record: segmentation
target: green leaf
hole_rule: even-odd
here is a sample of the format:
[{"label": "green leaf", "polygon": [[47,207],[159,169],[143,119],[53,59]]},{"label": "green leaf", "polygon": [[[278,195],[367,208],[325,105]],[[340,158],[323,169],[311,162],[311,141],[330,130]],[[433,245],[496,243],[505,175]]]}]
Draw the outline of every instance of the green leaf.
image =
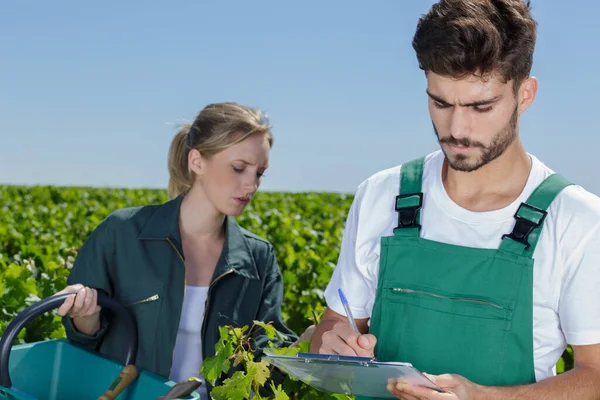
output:
[{"label": "green leaf", "polygon": [[310,344],[311,342],[307,340],[300,342],[293,347],[295,347],[299,349],[299,352],[303,352],[306,353],[310,352]]},{"label": "green leaf", "polygon": [[276,329],[270,324],[259,321],[254,320],[253,323],[258,326],[264,329],[264,330],[266,334],[269,339],[274,339],[277,334],[277,333]]},{"label": "green leaf", "polygon": [[215,400],[238,400],[249,399],[252,379],[242,371],[238,371],[233,374],[231,378],[225,379],[222,386],[214,387],[211,393],[211,397]]},{"label": "green leaf", "polygon": [[269,347],[269,351],[277,355],[288,356],[293,356],[297,355],[300,351],[300,347],[298,346],[293,346],[289,347]]},{"label": "green leaf", "polygon": [[271,384],[271,389],[273,393],[273,400],[289,400],[289,396],[283,391],[281,384],[280,384],[276,387],[272,381]]},{"label": "green leaf", "polygon": [[21,275],[23,271],[23,268],[16,264],[10,264],[6,270],[5,273],[6,278],[11,279],[18,280]]},{"label": "green leaf", "polygon": [[201,367],[201,373],[210,383],[214,385],[217,379],[220,378],[223,373],[227,373],[231,366],[229,360],[233,353],[233,347],[232,343],[228,341],[223,343],[221,341],[214,347],[219,347],[219,350],[217,350],[215,356],[206,358]]},{"label": "green leaf", "polygon": [[242,361],[244,361],[245,356],[243,352],[237,352],[233,357],[233,367],[237,367]]},{"label": "green leaf", "polygon": [[256,362],[250,361],[247,365],[248,376],[252,378],[253,382],[260,387],[262,387],[270,376],[269,365],[264,359],[260,362]]},{"label": "green leaf", "polygon": [[234,338],[239,339],[241,339],[242,338],[244,333],[248,330],[248,327],[246,326],[242,328],[236,327],[237,328],[233,328],[233,333]]}]

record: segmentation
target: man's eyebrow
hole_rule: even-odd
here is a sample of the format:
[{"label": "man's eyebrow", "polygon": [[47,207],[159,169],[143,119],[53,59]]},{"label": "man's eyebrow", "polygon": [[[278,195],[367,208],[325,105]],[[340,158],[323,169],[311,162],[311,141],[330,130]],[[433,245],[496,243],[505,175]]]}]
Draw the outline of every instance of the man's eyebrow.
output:
[{"label": "man's eyebrow", "polygon": [[436,95],[431,93],[429,90],[426,90],[426,92],[430,98],[439,103],[445,105],[450,105],[450,104],[440,97]]},{"label": "man's eyebrow", "polygon": [[[483,106],[495,103],[502,98],[502,94],[489,99],[479,100],[471,103],[459,104],[461,106],[466,107],[470,107]],[[439,103],[445,105],[450,106],[452,105],[439,96],[433,94],[426,89],[428,96]]]}]

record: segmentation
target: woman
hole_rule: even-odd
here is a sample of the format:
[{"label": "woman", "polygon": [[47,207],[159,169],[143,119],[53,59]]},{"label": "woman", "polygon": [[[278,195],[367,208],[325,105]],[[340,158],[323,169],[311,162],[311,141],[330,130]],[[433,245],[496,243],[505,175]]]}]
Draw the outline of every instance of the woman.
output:
[{"label": "woman", "polygon": [[[280,309],[283,292],[283,283],[272,244],[238,226],[234,217],[240,215],[258,189],[263,175],[269,164],[269,154],[273,139],[266,118],[257,110],[233,103],[209,104],[199,114],[193,124],[184,127],[173,140],[169,154],[169,201],[164,204],[116,210],[99,224],[81,248],[68,279],[69,286],[61,292],[78,293],[66,299],[59,309],[69,339],[91,347],[113,358],[124,355],[122,326],[112,321],[110,313],[104,313],[96,302],[98,290],[116,299],[131,310],[137,321],[139,340],[136,366],[179,382],[199,375],[202,359],[214,355],[214,347],[219,338],[218,325],[252,325],[253,320],[272,322],[277,330],[289,337],[288,345],[298,337],[283,324]],[[257,336],[258,349],[267,341],[266,336]],[[203,384],[203,398],[207,397],[207,384]]]}]

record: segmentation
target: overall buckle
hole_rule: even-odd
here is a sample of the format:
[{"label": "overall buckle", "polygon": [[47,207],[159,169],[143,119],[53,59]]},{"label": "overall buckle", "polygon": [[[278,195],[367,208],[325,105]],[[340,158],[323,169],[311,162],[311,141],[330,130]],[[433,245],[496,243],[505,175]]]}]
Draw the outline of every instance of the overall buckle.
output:
[{"label": "overall buckle", "polygon": [[[530,245],[528,238],[533,230],[541,226],[547,215],[547,211],[525,203],[521,203],[521,204],[514,216],[515,220],[516,220],[515,225],[511,233],[502,235],[502,239],[509,238],[525,245],[525,250],[529,249]],[[528,209],[533,212],[541,214],[537,222],[523,217],[519,214],[522,209]]]},{"label": "overall buckle", "polygon": [[[422,208],[423,192],[411,193],[396,196],[395,210],[399,213],[398,221],[398,225],[396,229],[405,228],[421,228],[421,225],[417,223],[417,217],[419,210]],[[411,205],[406,205],[407,203]],[[405,203],[405,205],[401,204]]]}]

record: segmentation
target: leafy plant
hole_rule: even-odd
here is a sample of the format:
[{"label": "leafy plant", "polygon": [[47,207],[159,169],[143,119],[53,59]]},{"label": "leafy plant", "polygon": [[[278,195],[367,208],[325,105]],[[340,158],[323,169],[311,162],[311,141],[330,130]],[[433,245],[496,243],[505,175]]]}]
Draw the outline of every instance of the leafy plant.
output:
[{"label": "leafy plant", "polygon": [[[289,348],[278,348],[274,346],[272,340],[280,335],[270,324],[255,320],[251,327],[246,326],[239,328],[224,326],[220,326],[220,339],[215,347],[215,356],[208,358],[204,361],[200,372],[212,385],[216,384],[218,379],[233,368],[238,368],[231,376],[223,380],[222,384],[215,387],[211,392],[211,397],[216,400],[240,400],[253,398],[260,400],[288,400],[296,397],[290,397],[284,386],[289,386],[288,381],[294,381],[289,377],[285,378],[288,385],[277,384],[270,378],[274,367],[265,360],[257,360],[252,349],[252,337],[259,329],[264,329],[270,340],[266,348],[274,354],[294,355],[301,351],[306,353],[309,348],[309,342],[305,341]],[[328,395],[314,391],[311,398],[309,393],[305,393],[303,398],[338,399],[353,399],[353,396],[339,395]]]}]

